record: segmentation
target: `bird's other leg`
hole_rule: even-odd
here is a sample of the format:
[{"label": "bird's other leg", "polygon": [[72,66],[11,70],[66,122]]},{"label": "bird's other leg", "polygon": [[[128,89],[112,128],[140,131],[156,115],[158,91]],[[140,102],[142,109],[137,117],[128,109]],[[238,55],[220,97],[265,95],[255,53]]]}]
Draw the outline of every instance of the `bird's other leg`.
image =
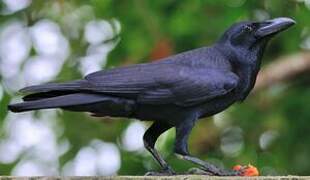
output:
[{"label": "bird's other leg", "polygon": [[[204,170],[206,175],[227,176],[236,176],[241,174],[237,171],[230,171],[224,170],[206,161],[204,161],[196,157],[190,155],[188,151],[188,143],[187,143],[189,135],[194,125],[194,120],[187,120],[189,121],[184,121],[178,125],[176,127],[176,135],[175,148],[174,150],[178,158],[189,161],[200,166],[200,169]],[[201,171],[198,173],[201,174]]]},{"label": "bird's other leg", "polygon": [[154,122],[151,126],[145,133],[143,137],[144,145],[147,150],[151,153],[154,158],[159,164],[161,166],[162,170],[161,172],[149,172],[145,175],[172,175],[176,173],[173,170],[158,152],[154,147],[157,139],[161,134],[171,128],[173,126],[168,125],[164,123],[156,122]]}]

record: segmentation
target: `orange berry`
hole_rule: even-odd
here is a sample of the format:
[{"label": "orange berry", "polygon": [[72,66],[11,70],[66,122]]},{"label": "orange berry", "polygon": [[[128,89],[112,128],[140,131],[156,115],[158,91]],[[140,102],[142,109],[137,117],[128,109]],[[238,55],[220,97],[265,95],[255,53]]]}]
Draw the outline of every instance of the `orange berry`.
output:
[{"label": "orange berry", "polygon": [[233,170],[237,171],[241,169],[243,167],[240,165],[235,165],[233,168]]},{"label": "orange berry", "polygon": [[242,170],[243,172],[242,176],[259,176],[259,172],[257,168],[256,167],[249,164],[250,165],[245,166],[237,165],[233,167],[234,168],[232,169],[237,171]]}]

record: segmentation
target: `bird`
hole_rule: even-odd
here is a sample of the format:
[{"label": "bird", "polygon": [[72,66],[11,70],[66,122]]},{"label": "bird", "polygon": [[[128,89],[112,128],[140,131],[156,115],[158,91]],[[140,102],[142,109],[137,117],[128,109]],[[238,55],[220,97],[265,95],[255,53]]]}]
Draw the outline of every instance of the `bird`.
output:
[{"label": "bird", "polygon": [[143,121],[153,121],[152,125],[148,128],[143,136],[144,145],[161,167],[159,173],[171,175],[176,174],[172,167],[168,164],[156,149],[155,144],[160,135],[171,128],[175,128],[176,134],[174,146],[174,152],[178,158],[189,161],[199,166],[200,169],[209,174],[219,176],[241,175],[239,171],[233,171],[225,170],[190,154],[188,148],[188,140],[190,133],[198,120],[205,117],[209,117],[223,111],[233,104],[244,101],[254,86],[264,52],[269,40],[277,34],[287,29],[296,23],[293,19],[286,17],[280,17],[262,21],[244,21],[235,23],[226,30],[223,34],[214,44],[187,51],[151,62],[103,70],[88,74],[82,79],[59,83],[51,83],[29,86],[19,90],[24,94],[23,102],[8,105],[8,109],[13,112],[22,112],[42,109],[57,108],[70,111],[81,112],[87,112],[96,117],[115,117],[134,118]]}]

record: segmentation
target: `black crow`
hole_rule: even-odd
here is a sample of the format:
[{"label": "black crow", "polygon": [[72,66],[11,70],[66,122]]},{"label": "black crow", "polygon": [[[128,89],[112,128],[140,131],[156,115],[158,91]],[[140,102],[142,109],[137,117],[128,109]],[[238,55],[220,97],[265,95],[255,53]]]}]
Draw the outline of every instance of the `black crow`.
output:
[{"label": "black crow", "polygon": [[52,83],[27,87],[20,91],[25,94],[22,103],[8,105],[9,110],[16,112],[53,108],[60,108],[66,110],[88,112],[95,116],[105,116],[135,118],[145,121],[151,120],[155,121],[145,133],[143,138],[145,147],[159,163],[164,173],[175,174],[172,169],[153,146],[160,135],[172,127],[176,127],[176,136],[174,152],[181,158],[199,165],[201,169],[213,175],[237,175],[241,172],[225,171],[205,161],[199,159],[189,154],[187,142],[189,135],[197,120],[201,118],[211,116],[224,110],[234,103],[243,101],[254,86],[256,77],[259,70],[263,53],[268,41],[276,34],[295,24],[293,19],[282,17],[260,22],[249,21],[236,23],[229,28],[214,45],[191,50],[150,63],[140,64],[100,71],[89,74],[84,79],[63,83]]}]

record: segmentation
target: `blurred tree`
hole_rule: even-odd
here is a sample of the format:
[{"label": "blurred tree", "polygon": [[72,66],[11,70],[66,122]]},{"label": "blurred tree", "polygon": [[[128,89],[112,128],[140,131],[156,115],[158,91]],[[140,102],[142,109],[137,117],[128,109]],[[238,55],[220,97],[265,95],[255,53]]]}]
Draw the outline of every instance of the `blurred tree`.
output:
[{"label": "blurred tree", "polygon": [[[135,0],[131,1],[93,0],[87,1],[77,0],[73,1],[3,0],[0,4],[1,13],[0,24],[0,110],[0,175],[49,175],[53,174],[74,175],[97,175],[119,174],[140,175],[151,169],[158,169],[157,165],[146,151],[142,150],[142,141],[134,141],[137,135],[141,137],[147,124],[136,122],[132,123],[124,119],[95,119],[85,114],[50,110],[20,114],[7,113],[6,106],[9,102],[18,100],[14,92],[25,85],[55,81],[63,81],[79,78],[92,71],[148,61],[213,43],[229,25],[235,22],[250,19],[261,20],[279,16],[289,16],[297,21],[297,26],[272,41],[264,57],[263,65],[268,67],[277,56],[308,51],[310,47],[310,3],[305,0],[267,0],[257,1],[237,0],[197,1],[185,0],[181,1],[171,0],[145,1]],[[309,70],[285,82],[274,83],[250,96],[243,104],[237,104],[215,117],[200,121],[191,136],[190,147],[192,152],[228,168],[236,164],[254,164],[265,174],[293,174],[306,175],[310,173],[310,140],[310,111]],[[160,141],[157,145],[176,170],[183,171],[192,166],[176,159],[172,153],[174,129],[162,136]]]}]

